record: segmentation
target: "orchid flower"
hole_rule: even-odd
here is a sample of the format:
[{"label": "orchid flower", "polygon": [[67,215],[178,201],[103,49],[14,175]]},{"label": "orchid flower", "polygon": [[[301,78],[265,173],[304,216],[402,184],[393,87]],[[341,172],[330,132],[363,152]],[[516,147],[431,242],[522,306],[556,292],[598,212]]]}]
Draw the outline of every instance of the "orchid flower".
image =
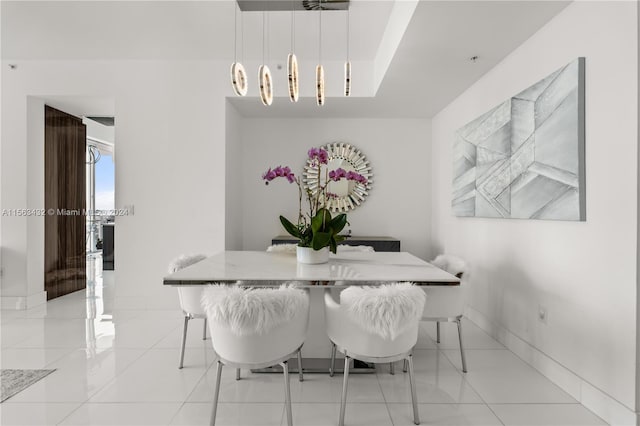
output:
[{"label": "orchid flower", "polygon": [[278,177],[285,177],[289,183],[294,183],[296,180],[295,174],[291,172],[291,169],[287,166],[283,167],[279,166],[273,169],[269,168],[262,176],[262,179],[265,180],[265,184],[268,185],[270,181],[271,181]]}]

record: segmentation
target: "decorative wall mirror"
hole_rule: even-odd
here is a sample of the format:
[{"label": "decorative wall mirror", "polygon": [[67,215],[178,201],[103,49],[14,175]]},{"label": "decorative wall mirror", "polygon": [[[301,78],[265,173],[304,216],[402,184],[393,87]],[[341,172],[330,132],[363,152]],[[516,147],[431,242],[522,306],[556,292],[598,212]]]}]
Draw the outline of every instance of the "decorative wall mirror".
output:
[{"label": "decorative wall mirror", "polygon": [[370,165],[363,153],[351,144],[339,142],[334,142],[321,147],[328,152],[328,164],[322,166],[319,175],[317,169],[311,166],[309,160],[305,166],[303,173],[303,184],[305,188],[315,194],[319,187],[326,183],[328,171],[335,170],[341,168],[347,172],[352,171],[358,173],[366,178],[366,183],[343,180],[337,182],[329,181],[327,192],[333,194],[327,202],[327,206],[331,212],[344,212],[352,210],[364,202],[373,184],[373,176]]}]

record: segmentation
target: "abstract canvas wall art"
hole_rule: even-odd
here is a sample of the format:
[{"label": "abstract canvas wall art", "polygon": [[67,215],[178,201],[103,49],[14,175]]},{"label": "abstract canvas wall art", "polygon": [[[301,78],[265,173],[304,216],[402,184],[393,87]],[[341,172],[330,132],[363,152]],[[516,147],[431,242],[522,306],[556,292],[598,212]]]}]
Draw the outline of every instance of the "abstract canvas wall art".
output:
[{"label": "abstract canvas wall art", "polygon": [[584,127],[584,58],[578,58],[464,126],[457,131],[453,151],[453,185],[452,208],[455,216],[564,220],[585,220]]}]

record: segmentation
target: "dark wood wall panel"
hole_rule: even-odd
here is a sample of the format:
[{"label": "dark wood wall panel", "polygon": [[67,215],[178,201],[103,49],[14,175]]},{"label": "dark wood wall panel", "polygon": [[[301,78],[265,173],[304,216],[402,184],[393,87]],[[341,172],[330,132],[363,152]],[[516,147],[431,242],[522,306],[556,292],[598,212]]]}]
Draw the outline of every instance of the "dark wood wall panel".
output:
[{"label": "dark wood wall panel", "polygon": [[45,216],[45,289],[47,293],[47,300],[86,288],[85,215],[86,201],[85,176],[86,128],[81,119],[45,105],[45,209],[56,212]]}]

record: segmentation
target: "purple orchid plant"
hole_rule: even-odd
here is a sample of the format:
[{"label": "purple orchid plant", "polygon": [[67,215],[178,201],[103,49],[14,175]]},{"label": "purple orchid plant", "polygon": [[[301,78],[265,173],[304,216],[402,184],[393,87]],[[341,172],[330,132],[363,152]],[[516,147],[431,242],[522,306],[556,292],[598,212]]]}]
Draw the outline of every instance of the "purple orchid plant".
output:
[{"label": "purple orchid plant", "polygon": [[[272,181],[280,177],[284,178],[290,183],[297,183],[299,196],[299,211],[297,223],[293,223],[281,215],[280,220],[287,233],[300,240],[298,245],[302,247],[310,247],[317,251],[328,246],[332,252],[336,253],[338,243],[344,240],[344,236],[339,235],[347,223],[346,214],[342,213],[332,217],[327,207],[327,201],[338,196],[327,191],[330,181],[338,182],[343,179],[363,184],[367,184],[367,179],[358,173],[352,171],[348,172],[341,168],[329,171],[325,170],[326,176],[324,185],[320,184],[318,190],[314,192],[304,188],[299,177],[294,174],[289,167],[278,166],[274,168],[270,168],[261,176],[267,185]],[[321,148],[311,148],[308,152],[308,165],[317,169],[319,177],[322,165],[327,165],[329,160],[327,151]],[[304,213],[302,209],[303,194],[305,194],[309,205],[309,213]]]}]

